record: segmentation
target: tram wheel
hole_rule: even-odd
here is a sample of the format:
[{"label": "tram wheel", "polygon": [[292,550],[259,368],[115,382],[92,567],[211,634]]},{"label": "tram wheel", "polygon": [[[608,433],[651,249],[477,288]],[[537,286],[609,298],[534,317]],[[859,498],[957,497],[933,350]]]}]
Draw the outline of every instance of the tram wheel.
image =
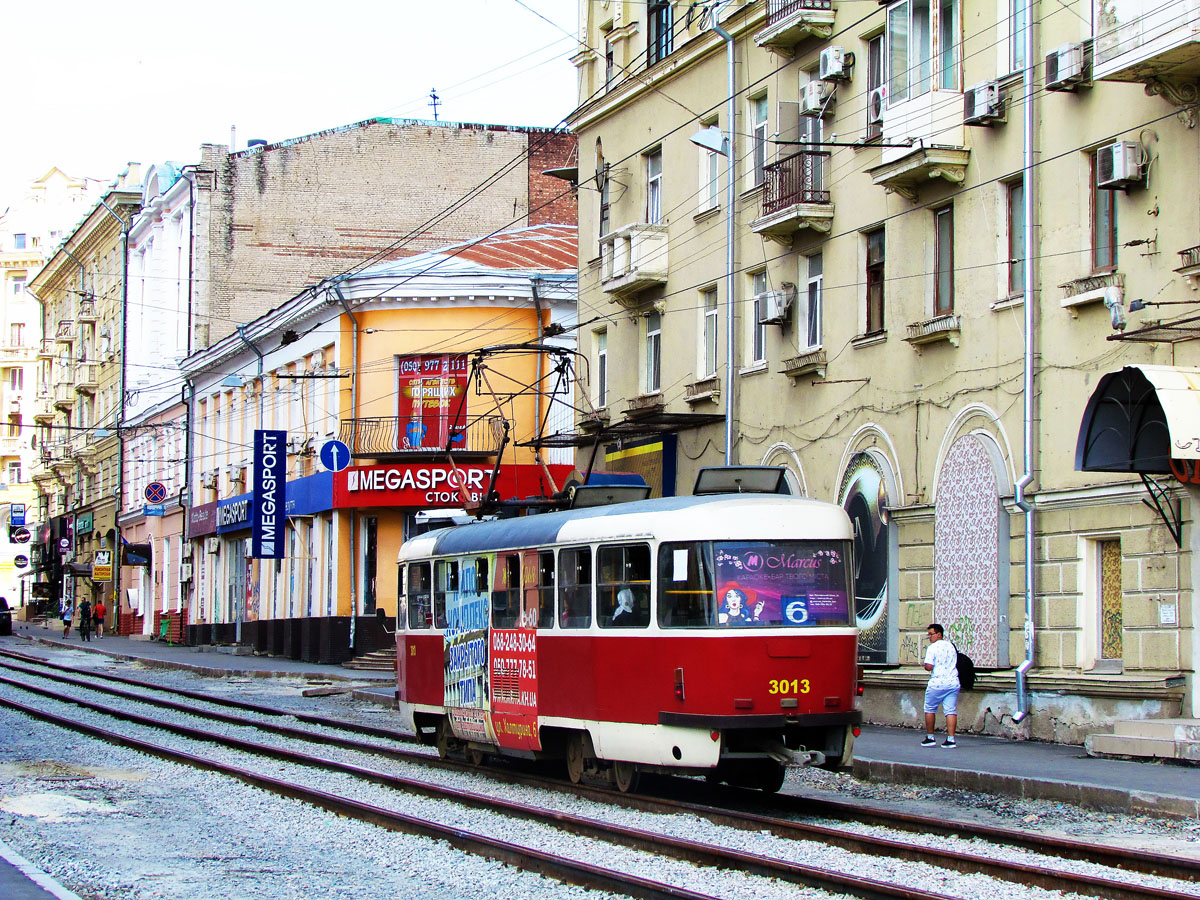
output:
[{"label": "tram wheel", "polygon": [[612,773],[614,782],[618,790],[622,793],[627,793],[636,791],[640,778],[640,773],[634,763],[622,761],[613,762]]},{"label": "tram wheel", "polygon": [[446,719],[442,719],[438,723],[436,731],[436,744],[439,757],[444,760],[449,758],[453,750],[457,748],[457,741],[450,728],[449,723]]},{"label": "tram wheel", "polygon": [[765,765],[759,774],[759,783],[755,786],[767,793],[776,793],[781,789],[786,777],[786,766],[777,763]]},{"label": "tram wheel", "polygon": [[579,784],[584,774],[586,763],[586,756],[585,737],[581,734],[571,735],[567,742],[566,753],[566,766],[569,779],[574,784]]},{"label": "tram wheel", "polygon": [[466,754],[467,761],[472,765],[478,767],[482,767],[486,760],[486,753],[480,749],[472,747],[468,747]]}]

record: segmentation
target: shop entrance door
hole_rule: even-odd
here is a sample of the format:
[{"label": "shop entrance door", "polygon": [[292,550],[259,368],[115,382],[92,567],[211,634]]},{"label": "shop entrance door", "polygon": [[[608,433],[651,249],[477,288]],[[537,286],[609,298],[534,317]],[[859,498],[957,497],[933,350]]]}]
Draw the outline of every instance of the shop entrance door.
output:
[{"label": "shop entrance door", "polygon": [[364,554],[363,579],[364,615],[375,616],[376,606],[377,546],[377,517],[364,517]]}]

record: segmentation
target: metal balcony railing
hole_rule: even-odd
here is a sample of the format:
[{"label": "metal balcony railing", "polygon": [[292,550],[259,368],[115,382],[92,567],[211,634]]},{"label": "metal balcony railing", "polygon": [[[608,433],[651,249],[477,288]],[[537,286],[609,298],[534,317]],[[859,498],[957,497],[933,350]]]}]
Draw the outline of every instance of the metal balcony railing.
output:
[{"label": "metal balcony railing", "polygon": [[1200,266],[1200,246],[1195,246],[1179,252],[1181,259],[1182,267],[1189,267]]},{"label": "metal balcony railing", "polygon": [[79,303],[77,319],[81,322],[95,322],[97,318],[97,305],[95,299],[81,299]]},{"label": "metal balcony railing", "polygon": [[451,452],[464,454],[493,455],[498,452],[504,431],[504,418],[499,416],[476,420],[465,417],[457,421],[453,415],[433,415],[413,419],[396,417],[361,418],[345,420],[341,423],[339,437],[350,449],[351,455],[357,457],[382,457],[400,455],[433,454],[443,452],[449,446]]},{"label": "metal balcony railing", "polygon": [[68,319],[58,321],[55,334],[55,341],[62,343],[72,343],[75,339],[74,320]]},{"label": "metal balcony railing", "polygon": [[828,11],[832,9],[832,0],[767,0],[768,15],[767,20],[768,26],[773,26],[787,19],[794,14],[809,11]]},{"label": "metal balcony railing", "polygon": [[765,181],[763,199],[763,215],[770,215],[797,204],[829,204],[830,192],[825,187],[825,178],[831,153],[827,151],[801,151],[764,167]]}]

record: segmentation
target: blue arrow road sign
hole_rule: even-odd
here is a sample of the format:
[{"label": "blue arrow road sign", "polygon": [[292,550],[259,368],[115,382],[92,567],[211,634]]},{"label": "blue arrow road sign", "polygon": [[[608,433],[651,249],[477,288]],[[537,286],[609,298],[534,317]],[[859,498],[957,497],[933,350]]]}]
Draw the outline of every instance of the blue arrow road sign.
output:
[{"label": "blue arrow road sign", "polygon": [[348,446],[339,440],[329,440],[323,444],[320,450],[320,460],[327,470],[337,472],[346,468],[350,462],[350,454]]}]

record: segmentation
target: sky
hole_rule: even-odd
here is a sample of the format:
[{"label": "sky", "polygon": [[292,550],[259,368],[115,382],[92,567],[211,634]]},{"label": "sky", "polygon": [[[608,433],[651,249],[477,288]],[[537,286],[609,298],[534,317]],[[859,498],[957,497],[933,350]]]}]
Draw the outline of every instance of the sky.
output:
[{"label": "sky", "polygon": [[0,68],[6,111],[0,122],[0,210],[19,199],[28,185],[55,165],[72,176],[112,181],[129,161],[195,163],[202,143],[229,144],[234,126],[238,150],[250,139],[282,140],[375,117],[433,118],[429,92],[436,87],[441,120],[554,127],[571,111],[577,100],[575,69],[567,60],[575,51],[577,0],[290,0],[201,0],[199,4],[64,0],[3,0],[0,22],[6,37]]}]

